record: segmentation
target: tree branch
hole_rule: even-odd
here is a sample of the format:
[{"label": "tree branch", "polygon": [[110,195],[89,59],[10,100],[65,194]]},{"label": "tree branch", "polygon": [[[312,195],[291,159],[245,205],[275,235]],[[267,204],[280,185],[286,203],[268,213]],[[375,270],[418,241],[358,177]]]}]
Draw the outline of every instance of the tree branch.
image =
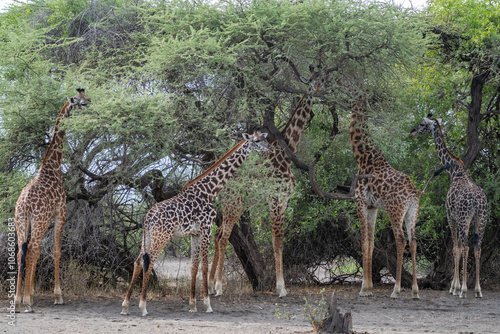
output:
[{"label": "tree branch", "polygon": [[376,175],[357,175],[354,177],[350,187],[349,194],[330,193],[322,191],[318,186],[316,181],[315,174],[314,164],[308,165],[301,161],[297,157],[291,150],[288,146],[282,134],[275,126],[273,120],[273,116],[271,112],[267,111],[264,117],[264,125],[275,137],[281,147],[285,152],[289,158],[293,161],[294,165],[300,169],[308,172],[309,180],[313,188],[320,196],[332,199],[345,200],[351,200],[356,199],[354,193],[355,188],[356,184],[359,179],[370,178],[376,177]]}]

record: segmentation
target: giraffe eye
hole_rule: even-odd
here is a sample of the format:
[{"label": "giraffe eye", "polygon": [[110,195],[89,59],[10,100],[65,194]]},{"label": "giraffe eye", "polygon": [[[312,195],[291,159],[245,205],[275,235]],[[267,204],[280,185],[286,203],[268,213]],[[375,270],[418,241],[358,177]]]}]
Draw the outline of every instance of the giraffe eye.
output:
[{"label": "giraffe eye", "polygon": [[258,143],[261,141],[258,139],[256,139],[255,142]]}]

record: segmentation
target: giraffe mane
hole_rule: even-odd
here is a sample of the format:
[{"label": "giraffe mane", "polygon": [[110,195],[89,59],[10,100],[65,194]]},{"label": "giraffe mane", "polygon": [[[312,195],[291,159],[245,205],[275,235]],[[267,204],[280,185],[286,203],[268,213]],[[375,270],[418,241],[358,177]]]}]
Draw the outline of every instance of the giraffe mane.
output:
[{"label": "giraffe mane", "polygon": [[66,102],[63,106],[59,114],[54,127],[54,132],[51,141],[42,161],[42,165],[44,164],[46,160],[52,144],[57,127],[60,121],[60,118],[64,110],[69,106],[69,102]]},{"label": "giraffe mane", "polygon": [[181,191],[183,191],[188,187],[195,183],[206,176],[209,173],[219,166],[227,157],[243,145],[246,141],[247,140],[243,139],[230,150],[225,154],[204,172],[193,179],[187,182],[184,186]]},{"label": "giraffe mane", "polygon": [[[453,154],[447,147],[445,143],[445,148],[449,155],[459,163],[464,170],[466,169],[465,166],[464,162],[458,157]],[[438,129],[442,138],[444,143],[444,138],[441,126],[440,127],[439,121],[438,123],[436,119],[436,123],[438,127]]]}]

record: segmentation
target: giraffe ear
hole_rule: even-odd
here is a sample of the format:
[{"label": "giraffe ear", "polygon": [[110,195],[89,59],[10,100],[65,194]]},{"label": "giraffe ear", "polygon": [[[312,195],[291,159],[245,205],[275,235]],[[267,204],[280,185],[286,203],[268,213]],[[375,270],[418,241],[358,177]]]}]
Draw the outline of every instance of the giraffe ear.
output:
[{"label": "giraffe ear", "polygon": [[246,133],[243,133],[242,135],[244,139],[248,141],[249,139],[250,141],[250,135]]},{"label": "giraffe ear", "polygon": [[261,133],[264,138],[267,138],[268,134],[269,133]]},{"label": "giraffe ear", "polygon": [[442,120],[443,119],[439,118],[435,121],[437,121],[440,126],[441,126],[442,122]]}]

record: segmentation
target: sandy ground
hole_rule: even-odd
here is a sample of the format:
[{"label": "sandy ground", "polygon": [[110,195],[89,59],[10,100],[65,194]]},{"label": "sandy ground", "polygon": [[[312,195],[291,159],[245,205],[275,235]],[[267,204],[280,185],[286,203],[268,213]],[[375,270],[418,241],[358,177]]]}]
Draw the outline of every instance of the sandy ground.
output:
[{"label": "sandy ground", "polygon": [[[152,297],[147,306],[150,316],[141,318],[138,306],[138,292],[133,295],[128,316],[120,316],[122,295],[65,296],[65,305],[53,305],[53,298],[49,294],[35,295],[34,314],[20,313],[15,315],[14,326],[9,325],[8,301],[4,295],[0,301],[0,333],[183,333],[312,333],[312,326],[304,315],[305,297],[310,305],[316,306],[321,296],[319,287],[300,287],[288,286],[288,297],[280,298],[270,293],[232,292],[220,297],[211,297],[213,313],[207,315],[200,296],[198,303],[198,313],[188,313],[188,292],[181,292],[173,296],[159,297]],[[351,311],[355,333],[446,333],[459,334],[500,333],[500,291],[483,289],[483,299],[474,299],[472,292],[466,300],[450,295],[446,291],[420,290],[420,300],[411,300],[411,291],[403,291],[400,299],[391,299],[392,286],[387,284],[376,285],[374,297],[358,297],[360,284],[325,287],[324,296],[329,298],[332,292],[336,291],[341,312]]]}]

